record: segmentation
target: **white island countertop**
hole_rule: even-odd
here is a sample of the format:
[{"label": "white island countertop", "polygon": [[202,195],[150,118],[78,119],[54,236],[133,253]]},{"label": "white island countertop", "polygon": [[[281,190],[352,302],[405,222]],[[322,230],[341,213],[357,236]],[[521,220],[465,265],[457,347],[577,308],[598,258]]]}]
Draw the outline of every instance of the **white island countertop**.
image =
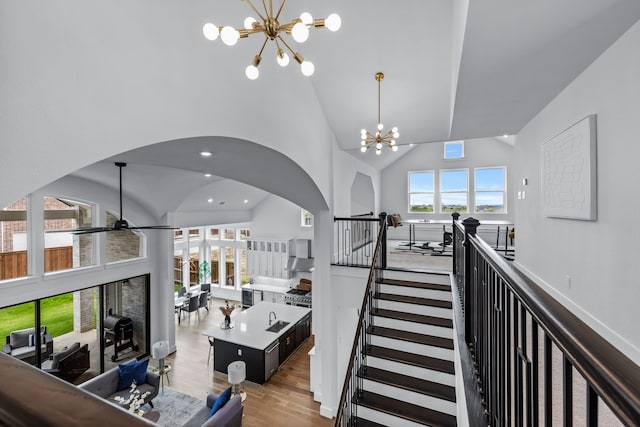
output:
[{"label": "white island countertop", "polygon": [[257,284],[249,284],[247,285],[243,285],[241,289],[248,289],[253,290],[270,292],[279,293],[287,293],[290,289],[289,287],[277,286],[273,285]]},{"label": "white island countertop", "polygon": [[[297,306],[262,301],[230,318],[235,327],[225,330],[217,326],[204,331],[202,335],[248,347],[260,350],[264,350],[278,338],[295,326],[295,324],[311,312],[311,309]],[[269,326],[269,314],[273,311],[276,315],[276,321],[283,321],[290,323],[277,333],[266,331]]]}]

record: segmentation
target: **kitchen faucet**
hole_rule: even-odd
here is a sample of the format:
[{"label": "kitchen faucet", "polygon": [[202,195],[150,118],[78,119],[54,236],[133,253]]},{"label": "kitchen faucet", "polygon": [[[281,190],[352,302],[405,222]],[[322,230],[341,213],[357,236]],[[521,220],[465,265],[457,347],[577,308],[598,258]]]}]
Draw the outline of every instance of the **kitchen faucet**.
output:
[{"label": "kitchen faucet", "polygon": [[269,314],[269,325],[273,324],[272,323],[271,315],[273,314],[273,318],[275,318],[272,320],[276,320],[277,319],[276,315],[274,311],[271,311]]}]

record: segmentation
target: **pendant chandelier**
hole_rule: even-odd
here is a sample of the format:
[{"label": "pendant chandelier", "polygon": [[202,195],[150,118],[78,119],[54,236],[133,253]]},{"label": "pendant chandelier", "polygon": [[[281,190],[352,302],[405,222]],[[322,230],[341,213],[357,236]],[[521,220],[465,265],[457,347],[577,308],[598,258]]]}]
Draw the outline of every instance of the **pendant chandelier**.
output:
[{"label": "pendant chandelier", "polygon": [[320,28],[326,28],[332,31],[337,31],[341,25],[341,17],[336,14],[331,14],[325,19],[315,19],[307,12],[301,14],[299,18],[295,18],[291,22],[284,24],[279,23],[280,14],[287,0],[283,0],[274,15],[273,0],[269,0],[267,8],[266,0],[262,0],[264,12],[259,11],[250,0],[245,0],[259,18],[259,21],[252,17],[247,17],[244,22],[244,28],[236,29],[230,26],[219,27],[209,22],[203,26],[203,34],[209,40],[216,40],[219,35],[223,43],[229,46],[235,45],[240,38],[248,38],[250,34],[264,33],[265,39],[259,52],[254,58],[251,64],[245,68],[246,77],[254,81],[259,75],[258,67],[262,59],[262,54],[268,41],[276,41],[276,58],[279,65],[286,68],[290,59],[283,47],[287,49],[300,66],[304,76],[311,76],[314,72],[315,68],[312,62],[305,60],[300,53],[293,50],[283,37],[283,33],[290,35],[297,43],[304,43],[309,37],[309,27]]},{"label": "pendant chandelier", "polygon": [[381,72],[375,73],[375,79],[378,83],[378,112],[377,129],[374,135],[364,129],[361,130],[361,152],[365,152],[370,148],[375,146],[376,154],[380,156],[383,146],[386,146],[392,149],[393,152],[398,150],[395,140],[399,137],[398,127],[394,127],[385,133],[383,133],[384,126],[381,121],[380,106],[380,91],[381,83],[384,78],[384,74]]}]

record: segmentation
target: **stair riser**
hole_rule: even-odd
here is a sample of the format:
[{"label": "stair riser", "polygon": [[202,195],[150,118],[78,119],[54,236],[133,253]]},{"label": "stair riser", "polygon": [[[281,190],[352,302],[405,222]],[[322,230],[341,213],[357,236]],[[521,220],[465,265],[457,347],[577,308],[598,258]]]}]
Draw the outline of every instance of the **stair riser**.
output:
[{"label": "stair riser", "polygon": [[384,284],[379,284],[379,290],[381,293],[385,293],[397,295],[411,296],[446,301],[452,301],[452,295],[450,291],[443,291],[417,288]]},{"label": "stair riser", "polygon": [[373,410],[369,408],[358,406],[358,416],[365,419],[384,425],[388,426],[399,427],[426,427],[422,424],[419,424],[402,418],[393,416],[379,411]]},{"label": "stair riser", "polygon": [[426,408],[456,416],[456,403],[444,400],[430,396],[381,383],[365,379],[363,382],[363,389],[369,391]]},{"label": "stair riser", "polygon": [[374,325],[384,327],[405,331],[412,332],[439,337],[453,339],[453,329],[449,328],[413,322],[378,316],[374,316]]},{"label": "stair riser", "polygon": [[392,310],[409,313],[425,315],[444,318],[448,319],[452,319],[452,309],[444,308],[398,302],[393,301],[377,300],[378,308]]},{"label": "stair riser", "polygon": [[371,337],[371,344],[377,346],[384,347],[392,349],[416,354],[440,359],[450,361],[454,361],[454,355],[453,350],[436,347],[395,339],[373,335]]},{"label": "stair riser", "polygon": [[402,271],[385,271],[384,276],[385,278],[401,280],[414,281],[427,283],[440,284],[451,285],[451,279],[449,274],[427,273],[404,272]]}]

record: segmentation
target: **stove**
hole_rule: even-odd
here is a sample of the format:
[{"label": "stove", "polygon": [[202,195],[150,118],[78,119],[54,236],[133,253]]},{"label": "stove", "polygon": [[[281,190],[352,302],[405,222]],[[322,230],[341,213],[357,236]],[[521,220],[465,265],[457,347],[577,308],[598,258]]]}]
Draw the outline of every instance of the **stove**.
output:
[{"label": "stove", "polygon": [[312,291],[306,291],[298,289],[291,289],[285,294],[284,299],[286,304],[311,308],[312,295]]}]

